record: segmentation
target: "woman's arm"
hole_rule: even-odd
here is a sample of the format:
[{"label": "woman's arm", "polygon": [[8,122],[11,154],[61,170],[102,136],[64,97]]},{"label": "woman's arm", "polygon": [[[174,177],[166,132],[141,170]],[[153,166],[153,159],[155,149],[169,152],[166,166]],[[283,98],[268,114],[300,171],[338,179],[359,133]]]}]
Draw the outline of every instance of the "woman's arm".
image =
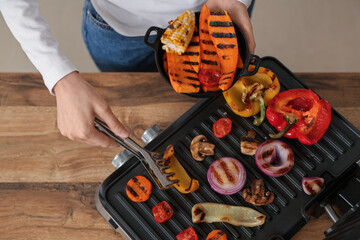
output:
[{"label": "woman's arm", "polygon": [[39,6],[36,0],[0,0],[0,10],[5,20],[11,31],[20,44],[25,53],[42,75],[45,83],[52,94],[56,94],[58,127],[61,133],[71,139],[81,141],[89,144],[106,147],[114,147],[118,145],[115,142],[106,136],[100,133],[94,128],[93,123],[95,117],[102,119],[111,129],[114,133],[124,138],[128,137],[128,132],[115,116],[106,102],[96,91],[92,86],[83,79],[72,64],[59,49],[59,44],[51,34],[49,26],[45,20],[41,17]]}]

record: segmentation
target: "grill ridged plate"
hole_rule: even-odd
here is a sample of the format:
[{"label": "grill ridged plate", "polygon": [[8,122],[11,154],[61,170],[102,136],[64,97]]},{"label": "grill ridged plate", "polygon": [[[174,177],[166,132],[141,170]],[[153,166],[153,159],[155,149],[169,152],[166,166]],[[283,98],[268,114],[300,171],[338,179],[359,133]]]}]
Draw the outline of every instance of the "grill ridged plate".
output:
[{"label": "grill ridged plate", "polygon": [[[284,138],[280,139],[292,147],[295,155],[295,164],[292,170],[284,176],[276,178],[264,175],[257,167],[253,157],[241,154],[239,145],[241,136],[247,135],[248,129],[254,129],[257,134],[257,139],[262,142],[268,139],[268,133],[274,133],[275,129],[266,121],[258,128],[252,124],[254,117],[242,118],[232,112],[222,96],[209,99],[203,99],[165,130],[146,147],[151,150],[159,152],[164,151],[167,145],[171,144],[175,145],[175,155],[190,175],[200,181],[200,189],[187,195],[179,194],[174,188],[164,191],[155,188],[149,200],[144,203],[135,203],[128,199],[125,192],[125,187],[128,180],[137,175],[143,175],[152,180],[140,162],[134,158],[118,169],[101,184],[100,191],[100,197],[101,203],[121,228],[134,239],[174,239],[177,234],[189,226],[193,226],[201,239],[205,239],[208,233],[215,229],[221,229],[226,232],[229,240],[236,239],[269,239],[276,236],[281,236],[287,239],[294,235],[309,219],[305,211],[311,203],[325,196],[327,191],[340,182],[341,176],[351,169],[360,156],[360,132],[335,111],[332,112],[332,122],[324,137],[317,143],[311,146],[306,146],[295,140]],[[248,175],[245,187],[250,186],[251,178],[264,178],[267,189],[275,193],[275,199],[273,203],[266,206],[258,207],[245,202],[240,193],[230,196],[218,194],[211,189],[206,179],[207,169],[214,160],[226,156],[236,158],[242,162]],[[191,209],[193,205],[200,202],[215,202],[249,207],[253,208],[267,216],[265,225],[253,228],[237,227],[224,223],[202,224],[192,224],[191,217]],[[287,68],[274,58],[265,56],[262,60],[262,66],[270,69],[277,75],[283,90],[295,88],[307,88]],[[198,134],[204,134],[212,144],[216,145],[215,156],[209,156],[202,162],[193,161],[189,150],[191,141]],[[325,180],[325,189],[317,195],[312,197],[308,196],[302,191],[301,180],[302,176],[322,176]],[[164,200],[170,203],[175,213],[172,219],[165,224],[155,223],[151,210],[153,206]],[[216,138],[212,132],[212,124],[221,117],[229,117],[233,122],[233,130],[228,136],[222,139]]]}]

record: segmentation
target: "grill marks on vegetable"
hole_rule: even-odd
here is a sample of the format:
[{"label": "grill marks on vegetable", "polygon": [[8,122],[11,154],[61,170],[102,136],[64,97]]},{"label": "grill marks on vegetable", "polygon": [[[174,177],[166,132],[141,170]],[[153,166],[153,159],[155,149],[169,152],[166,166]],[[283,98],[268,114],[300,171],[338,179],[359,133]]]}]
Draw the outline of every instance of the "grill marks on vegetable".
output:
[{"label": "grill marks on vegetable", "polygon": [[[199,33],[201,41],[200,42],[200,56],[201,60],[200,67],[202,69],[212,69],[218,72],[219,73],[221,73],[220,57],[219,56],[214,45],[209,32],[209,26],[208,17],[210,16],[210,12],[206,5],[204,5],[200,14],[199,22],[199,26],[200,30]],[[218,86],[212,87],[202,86],[202,88],[204,92],[211,91],[216,91],[220,89]]]},{"label": "grill marks on vegetable", "polygon": [[152,186],[149,180],[142,176],[136,176],[129,180],[126,185],[126,192],[128,197],[133,201],[137,202],[141,202],[145,201],[149,198],[152,191]]},{"label": "grill marks on vegetable", "polygon": [[[235,73],[234,71],[237,67],[239,55],[236,34],[234,27],[230,18],[226,11],[220,11],[222,12],[215,13],[211,12],[208,20],[209,22],[208,27],[211,39],[215,47],[217,53],[220,58],[221,72],[222,76],[219,82],[219,87],[223,90],[228,89],[231,85],[234,79]],[[228,73],[233,72],[232,74],[226,75],[223,73]]]},{"label": "grill marks on vegetable", "polygon": [[[229,88],[234,80],[235,72],[239,58],[236,35],[234,25],[231,20],[226,11],[216,12],[211,12],[205,4],[201,11],[199,21],[199,28],[195,28],[192,38],[185,53],[181,55],[174,55],[166,53],[164,59],[164,67],[170,79],[170,82],[176,92],[196,93],[202,88],[204,92],[211,91],[225,90]],[[201,85],[196,76],[201,69],[212,69],[219,73],[221,77],[218,85],[209,87]]]},{"label": "grill marks on vegetable", "polygon": [[194,213],[196,216],[201,214],[200,219],[201,222],[205,217],[206,213],[205,215],[205,212],[202,212],[204,211],[199,208],[196,208],[194,212]]},{"label": "grill marks on vegetable", "polygon": [[211,165],[210,170],[219,184],[222,185],[232,184],[236,183],[237,179],[238,174],[239,176],[240,171],[239,167],[232,161],[227,162],[220,160],[219,167],[216,168],[212,166]]},{"label": "grill marks on vegetable", "polygon": [[227,33],[217,32],[213,32],[211,35],[212,37],[217,38],[236,38],[236,34],[234,33]]},{"label": "grill marks on vegetable", "polygon": [[232,22],[224,21],[213,21],[209,23],[209,26],[214,27],[230,27],[234,26]]}]

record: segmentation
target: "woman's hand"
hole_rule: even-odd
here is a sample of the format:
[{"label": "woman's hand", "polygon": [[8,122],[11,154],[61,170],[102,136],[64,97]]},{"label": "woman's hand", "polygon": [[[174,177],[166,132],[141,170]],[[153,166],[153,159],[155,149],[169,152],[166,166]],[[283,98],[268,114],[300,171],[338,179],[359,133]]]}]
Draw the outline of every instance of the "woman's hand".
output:
[{"label": "woman's hand", "polygon": [[241,29],[245,36],[248,44],[250,54],[254,54],[255,48],[256,47],[253,32],[252,26],[249,15],[248,14],[246,5],[236,0],[208,0],[206,4],[210,10],[211,11],[217,11],[226,10],[234,23]]},{"label": "woman's hand", "polygon": [[113,140],[96,130],[94,126],[94,118],[97,117],[107,124],[110,129],[117,135],[123,138],[127,138],[129,134],[125,127],[122,125],[112,112],[110,107],[107,103],[88,82],[83,79],[78,72],[72,72],[60,80],[55,86],[53,90],[56,95],[57,107],[57,113],[58,127],[62,135],[66,136],[70,139],[84,142],[88,144],[105,147],[114,147],[119,146]]}]

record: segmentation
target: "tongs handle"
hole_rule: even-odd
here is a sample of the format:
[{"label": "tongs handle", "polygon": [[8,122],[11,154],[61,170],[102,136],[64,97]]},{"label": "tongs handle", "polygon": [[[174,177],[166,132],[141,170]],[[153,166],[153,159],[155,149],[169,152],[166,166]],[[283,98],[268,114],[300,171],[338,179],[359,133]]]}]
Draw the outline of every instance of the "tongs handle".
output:
[{"label": "tongs handle", "polygon": [[135,150],[126,143],[125,140],[120,137],[116,135],[111,131],[107,125],[100,120],[96,118],[94,120],[94,127],[102,133],[109,137],[121,146],[123,147],[139,158],[142,158],[138,151]]}]

